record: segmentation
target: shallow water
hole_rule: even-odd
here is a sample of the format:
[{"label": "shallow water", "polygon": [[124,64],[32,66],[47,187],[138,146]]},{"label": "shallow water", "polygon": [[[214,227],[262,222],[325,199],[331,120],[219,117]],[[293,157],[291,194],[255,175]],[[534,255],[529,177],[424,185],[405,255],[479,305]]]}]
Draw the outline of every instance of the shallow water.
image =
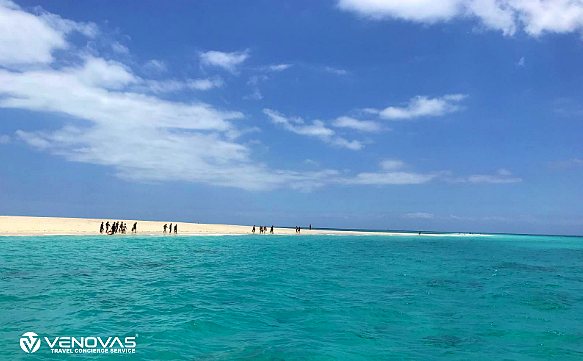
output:
[{"label": "shallow water", "polygon": [[[459,237],[301,236],[138,237],[0,237],[0,359],[64,359],[71,358],[172,360],[176,359],[219,360],[574,360],[583,360],[583,238],[570,237],[539,237],[521,236]],[[138,336],[135,355],[53,355],[45,344],[32,356],[21,351],[18,338],[28,330],[43,336]]]}]

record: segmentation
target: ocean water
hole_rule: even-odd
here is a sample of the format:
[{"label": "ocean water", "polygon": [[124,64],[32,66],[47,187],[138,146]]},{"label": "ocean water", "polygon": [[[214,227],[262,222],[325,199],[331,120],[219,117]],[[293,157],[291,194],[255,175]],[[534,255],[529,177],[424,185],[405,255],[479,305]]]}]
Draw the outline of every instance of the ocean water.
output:
[{"label": "ocean water", "polygon": [[[583,360],[583,238],[511,235],[454,237],[450,235],[425,237],[341,236],[266,236],[162,237],[0,237],[0,359],[45,360],[49,359],[136,360]],[[33,355],[23,352],[18,339],[28,330],[42,336],[136,336],[136,354],[52,354],[45,343]]]}]

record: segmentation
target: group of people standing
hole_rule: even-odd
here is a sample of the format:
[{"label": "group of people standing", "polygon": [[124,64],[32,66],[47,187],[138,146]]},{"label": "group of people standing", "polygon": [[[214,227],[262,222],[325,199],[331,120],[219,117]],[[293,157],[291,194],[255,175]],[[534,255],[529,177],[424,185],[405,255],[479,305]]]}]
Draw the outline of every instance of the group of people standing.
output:
[{"label": "group of people standing", "polygon": [[[259,226],[259,234],[264,234],[268,232],[268,227],[266,226]],[[296,234],[300,234],[301,232],[301,228],[300,226],[296,226],[295,229]],[[272,225],[269,229],[269,233],[272,234],[274,234],[274,226]],[[255,234],[256,232],[256,227],[254,224],[252,228],[252,233]],[[312,229],[312,225],[310,223],[309,227],[310,231]]]},{"label": "group of people standing", "polygon": [[[263,234],[267,233],[268,229],[268,227],[266,226],[260,226],[259,229],[259,234]],[[274,229],[273,225],[272,225],[269,231],[270,234],[274,234]],[[254,225],[252,228],[252,233],[255,234],[256,230],[256,226]]]},{"label": "group of people standing", "polygon": [[[112,235],[117,233],[126,234],[127,230],[127,223],[120,221],[113,222],[111,225],[109,221],[105,222],[107,223],[101,222],[100,229],[100,234],[103,234],[105,231],[105,234]],[[137,222],[135,222],[132,227],[131,232],[133,233],[137,233]]]},{"label": "group of people standing", "polygon": [[163,233],[165,234],[167,233],[167,229],[169,234],[173,234],[172,233],[173,230],[174,234],[177,234],[177,224],[174,224],[174,229],[172,223],[169,224],[171,225],[164,224],[163,229]]}]

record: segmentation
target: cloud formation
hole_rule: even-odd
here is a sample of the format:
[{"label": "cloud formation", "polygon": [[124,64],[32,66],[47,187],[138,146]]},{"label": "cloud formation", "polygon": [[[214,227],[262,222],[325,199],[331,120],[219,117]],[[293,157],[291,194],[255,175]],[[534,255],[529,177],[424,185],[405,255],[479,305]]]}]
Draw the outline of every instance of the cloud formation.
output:
[{"label": "cloud formation", "polygon": [[421,184],[429,182],[437,178],[440,174],[439,172],[433,173],[420,173],[406,170],[406,164],[399,160],[390,159],[392,160],[381,161],[379,165],[380,170],[376,172],[365,172],[357,174],[354,178],[348,179],[345,181],[350,184],[371,185],[402,185]]},{"label": "cloud formation", "polygon": [[10,1],[0,0],[0,64],[10,67],[37,64],[47,64],[53,62],[53,51],[60,49],[66,49],[69,45],[65,38],[71,33],[78,32],[90,37],[96,36],[96,25],[88,23],[78,23],[67,20],[54,15],[42,12],[36,15],[22,11],[19,6]]},{"label": "cloud formation", "polygon": [[383,130],[383,127],[377,122],[365,120],[361,120],[351,117],[346,116],[342,116],[335,119],[332,123],[333,126],[339,128],[346,128],[356,130],[362,132],[369,132],[374,133]]},{"label": "cloud formation", "polygon": [[[179,101],[161,97],[160,93],[189,90],[209,90],[223,85],[221,78],[169,79],[149,79],[134,70],[132,64],[110,59],[94,51],[89,55],[85,50],[86,44],[75,44],[69,34],[77,33],[85,37],[83,41],[93,40],[100,32],[93,24],[78,23],[47,13],[32,14],[6,0],[0,0],[0,28],[18,18],[17,31],[0,32],[0,108],[22,109],[45,114],[56,114],[64,124],[61,128],[31,131],[18,130],[15,137],[0,138],[2,143],[18,139],[37,149],[74,161],[99,165],[115,170],[116,175],[125,179],[144,182],[183,181],[233,187],[250,190],[266,190],[284,187],[301,190],[307,190],[327,185],[388,185],[423,184],[438,178],[441,173],[421,173],[408,170],[403,162],[396,160],[383,161],[378,172],[363,172],[356,175],[331,169],[322,169],[305,172],[272,168],[253,159],[251,146],[240,138],[248,130],[242,123],[246,114],[196,100]],[[353,150],[361,149],[364,144],[355,140],[348,140],[338,134],[337,129],[353,129],[372,132],[377,125],[373,122],[344,117],[337,118],[330,127],[321,121],[306,122],[299,118],[290,118],[267,108],[264,113],[275,123],[297,134],[313,137],[332,145]],[[245,60],[248,53],[206,53],[207,64],[233,71]],[[149,61],[146,66],[160,73],[167,67],[162,61]],[[484,182],[489,180],[479,175],[467,181]],[[513,177],[500,173],[495,176],[506,179]]]},{"label": "cloud formation", "polygon": [[407,106],[392,106],[382,109],[367,108],[365,112],[376,114],[381,118],[389,120],[408,120],[423,117],[434,117],[441,116],[461,110],[462,106],[459,104],[468,96],[463,94],[449,94],[441,97],[431,98],[424,96],[417,96],[409,100]]},{"label": "cloud formation", "polygon": [[222,68],[231,72],[236,72],[238,66],[248,59],[249,55],[249,50],[243,50],[245,51],[233,52],[209,51],[200,53],[200,61],[202,65],[207,66],[212,66]]},{"label": "cloud formation", "polygon": [[412,219],[422,219],[427,220],[435,218],[435,215],[431,213],[423,212],[413,212],[411,213],[407,213],[403,215],[403,218]]},{"label": "cloud formation", "polygon": [[310,123],[306,123],[302,118],[296,117],[287,117],[280,113],[271,109],[264,109],[263,111],[273,123],[283,127],[285,129],[296,134],[317,138],[326,143],[339,147],[346,148],[352,150],[359,150],[363,148],[363,144],[361,142],[354,140],[350,141],[340,136],[338,136],[334,130],[326,126],[324,122],[320,120],[315,120]]},{"label": "cloud formation", "polygon": [[498,169],[495,173],[491,174],[478,174],[470,175],[466,177],[452,178],[448,178],[449,181],[456,183],[462,183],[485,184],[504,184],[519,183],[523,181],[522,178],[513,175],[509,170],[505,169]]},{"label": "cloud formation", "polygon": [[505,35],[513,35],[520,30],[532,36],[539,36],[545,33],[560,33],[581,32],[583,28],[583,2],[579,0],[436,0],[415,0],[411,1],[393,0],[338,0],[338,7],[343,10],[353,12],[363,17],[380,20],[390,18],[425,24],[431,24],[450,21],[456,19],[476,19],[484,28],[500,31]]}]

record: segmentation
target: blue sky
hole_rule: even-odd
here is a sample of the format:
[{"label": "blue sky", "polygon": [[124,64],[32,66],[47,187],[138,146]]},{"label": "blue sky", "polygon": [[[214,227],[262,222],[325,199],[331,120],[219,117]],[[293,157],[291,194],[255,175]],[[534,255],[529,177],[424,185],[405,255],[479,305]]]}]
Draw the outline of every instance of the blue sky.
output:
[{"label": "blue sky", "polygon": [[126,218],[283,225],[310,224],[326,227],[583,234],[583,95],[583,2],[572,0],[495,0],[400,1],[392,0],[270,1],[144,2],[58,1],[45,2],[0,0],[0,162],[0,214]]}]

